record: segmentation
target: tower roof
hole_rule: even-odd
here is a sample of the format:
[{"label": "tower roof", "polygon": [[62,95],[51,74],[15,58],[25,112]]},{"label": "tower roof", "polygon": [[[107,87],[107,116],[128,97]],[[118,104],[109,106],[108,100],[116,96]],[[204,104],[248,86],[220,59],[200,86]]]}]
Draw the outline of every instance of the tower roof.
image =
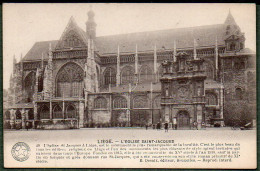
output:
[{"label": "tower roof", "polygon": [[232,25],[236,25],[235,18],[234,20],[233,14],[232,16],[230,9],[227,17],[224,23],[225,24]]}]

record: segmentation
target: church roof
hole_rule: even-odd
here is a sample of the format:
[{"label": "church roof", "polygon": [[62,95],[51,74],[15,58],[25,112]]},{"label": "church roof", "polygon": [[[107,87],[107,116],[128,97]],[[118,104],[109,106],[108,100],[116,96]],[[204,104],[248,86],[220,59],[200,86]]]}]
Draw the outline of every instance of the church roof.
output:
[{"label": "church roof", "polygon": [[224,45],[225,35],[225,30],[226,26],[223,24],[218,24],[216,25],[211,25],[194,27],[173,29],[165,30],[154,31],[134,33],[116,35],[97,37],[96,40],[96,50],[101,54],[110,54],[117,53],[118,44],[120,48],[120,52],[135,52],[136,43],[138,47],[138,51],[146,51],[153,50],[155,44],[158,49],[173,49],[174,45],[174,39],[176,43],[176,48],[192,48],[193,46],[194,39],[196,39],[197,45],[198,47],[209,46],[214,46],[216,41],[217,36],[219,45]]},{"label": "church roof", "polygon": [[22,60],[24,61],[41,60],[43,55],[43,59],[48,59],[48,56],[49,46],[51,42],[52,48],[54,48],[58,42],[58,40],[54,40],[52,41],[48,41],[36,42],[33,46],[25,56]]}]

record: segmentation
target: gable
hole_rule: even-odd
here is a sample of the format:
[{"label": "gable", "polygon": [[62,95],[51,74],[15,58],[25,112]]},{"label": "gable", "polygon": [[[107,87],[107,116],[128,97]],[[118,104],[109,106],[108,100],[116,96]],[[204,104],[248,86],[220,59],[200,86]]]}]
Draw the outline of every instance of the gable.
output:
[{"label": "gable", "polygon": [[73,18],[71,18],[61,37],[56,46],[55,50],[69,49],[80,48],[86,48],[87,46],[87,40],[84,34],[85,34],[84,31],[79,28]]}]

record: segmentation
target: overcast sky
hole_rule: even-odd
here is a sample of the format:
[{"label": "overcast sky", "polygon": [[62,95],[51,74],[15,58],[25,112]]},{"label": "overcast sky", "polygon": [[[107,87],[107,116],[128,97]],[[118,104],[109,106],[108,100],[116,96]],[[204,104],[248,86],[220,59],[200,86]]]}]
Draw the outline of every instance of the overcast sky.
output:
[{"label": "overcast sky", "polygon": [[[92,8],[95,13],[95,20],[97,24],[97,36],[109,35],[125,33],[148,31],[167,29],[224,23],[230,9],[237,23],[240,27],[242,32],[245,32],[246,42],[245,46],[250,48],[255,51],[256,49],[256,16],[254,4],[152,4],[92,4]],[[4,40],[3,55],[4,88],[8,88],[10,75],[12,72],[12,66],[13,56],[15,56],[18,62],[22,53],[23,57],[37,41],[58,40],[65,28],[71,16],[73,16],[79,26],[85,30],[85,23],[87,20],[87,13],[90,8],[90,4],[4,4],[3,9],[3,42]]]}]

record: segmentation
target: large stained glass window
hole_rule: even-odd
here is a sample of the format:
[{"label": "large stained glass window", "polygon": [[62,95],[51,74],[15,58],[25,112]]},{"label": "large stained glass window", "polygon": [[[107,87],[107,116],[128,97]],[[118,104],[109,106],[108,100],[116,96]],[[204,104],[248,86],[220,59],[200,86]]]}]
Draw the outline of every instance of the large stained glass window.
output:
[{"label": "large stained glass window", "polygon": [[140,71],[140,75],[139,80],[140,83],[148,82],[152,82],[153,80],[153,72],[151,68],[148,66],[146,65],[142,67]]},{"label": "large stained glass window", "polygon": [[57,97],[75,97],[82,96],[84,81],[83,83],[84,77],[84,72],[82,68],[78,65],[74,63],[69,63],[67,64],[61,68],[57,76]]},{"label": "large stained glass window", "polygon": [[115,69],[111,68],[107,68],[104,72],[104,85],[109,86],[109,84],[114,85],[116,84],[116,73]]},{"label": "large stained glass window", "polygon": [[124,84],[133,83],[134,81],[134,69],[132,67],[128,66],[126,67],[124,67],[122,71],[122,72],[121,76],[122,74],[121,83]]}]

